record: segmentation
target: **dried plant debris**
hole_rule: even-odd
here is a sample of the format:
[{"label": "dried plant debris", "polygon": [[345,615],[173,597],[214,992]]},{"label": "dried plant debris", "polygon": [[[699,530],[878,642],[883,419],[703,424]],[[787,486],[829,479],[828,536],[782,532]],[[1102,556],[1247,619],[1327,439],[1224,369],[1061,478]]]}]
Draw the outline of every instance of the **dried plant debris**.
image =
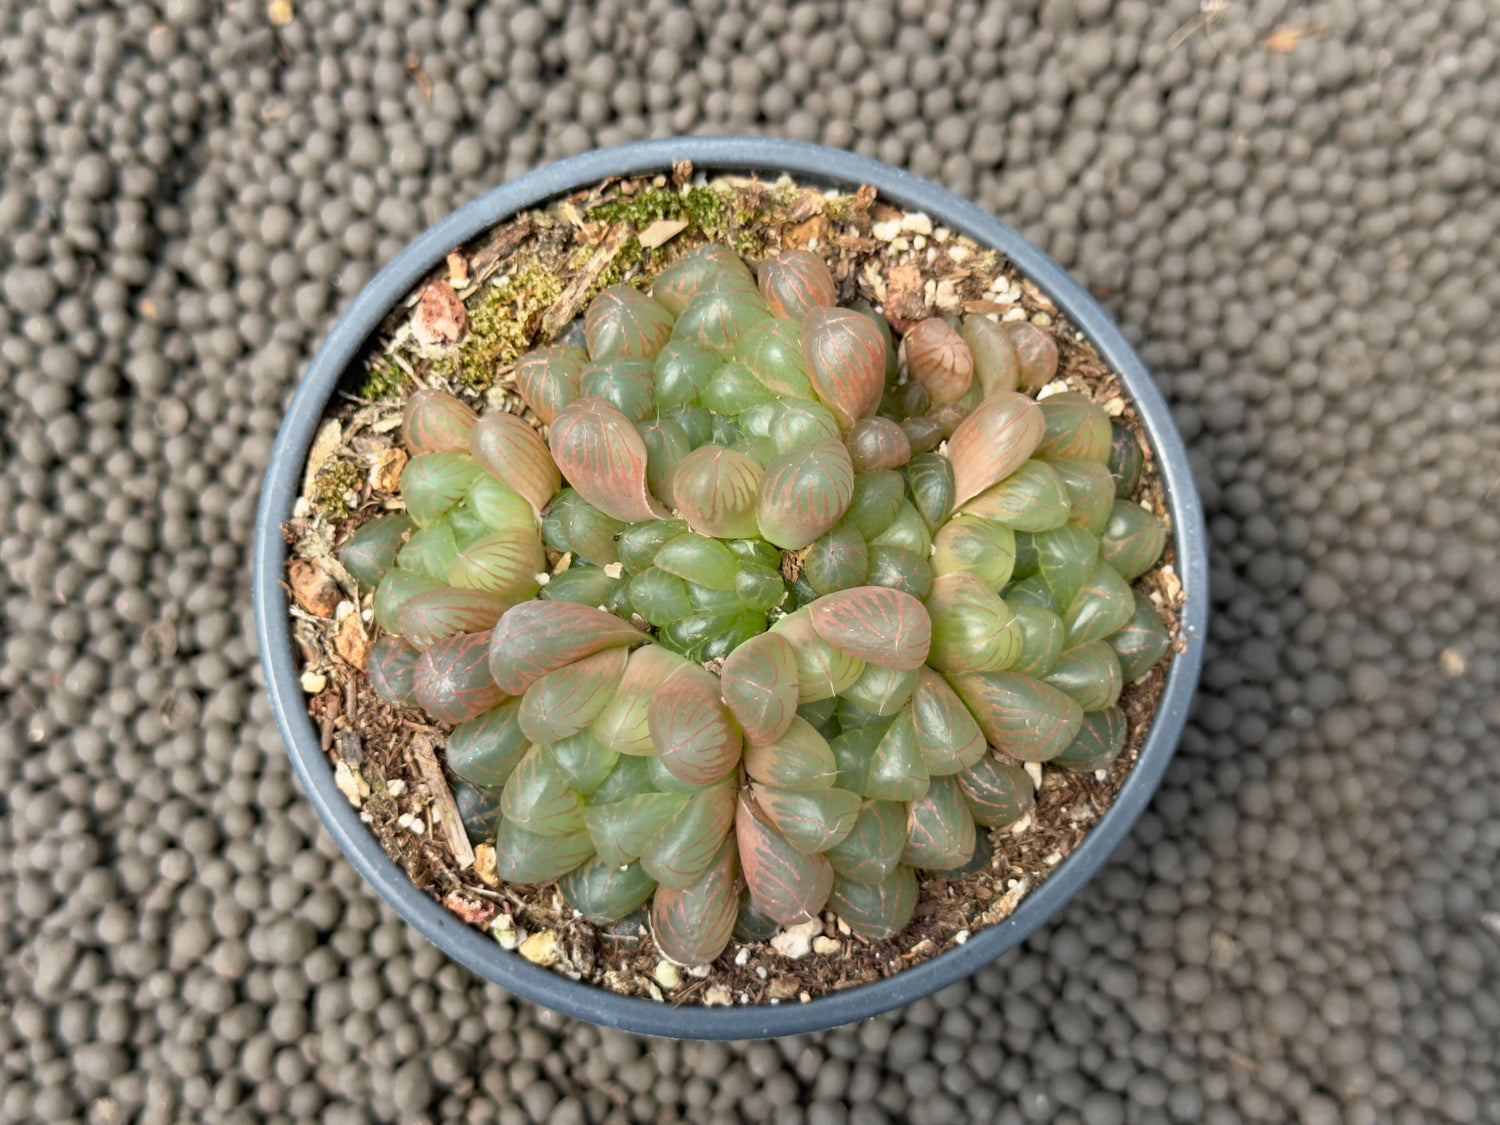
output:
[{"label": "dried plant debris", "polygon": [[[889,207],[867,189],[845,195],[752,180],[696,181],[679,177],[618,181],[576,194],[545,211],[518,216],[448,257],[410,305],[393,316],[321,430],[295,519],[285,528],[295,559],[288,577],[301,612],[294,623],[312,715],[320,725],[340,786],[386,849],[420,886],[520,956],[605,988],[673,1003],[753,1004],[803,1000],[884,977],[941,953],[1009,914],[1074,848],[1108,807],[1135,759],[1166,676],[1166,663],[1125,689],[1119,701],[1130,731],[1126,747],[1108,767],[1090,773],[1033,765],[1037,797],[1021,823],[991,830],[967,870],[921,878],[909,925],[882,941],[859,936],[830,911],[807,923],[739,933],[704,970],[668,972],[643,911],[612,925],[591,925],[551,885],[513,886],[496,878],[494,849],[455,834],[454,791],[431,751],[449,728],[410,708],[390,706],[369,688],[360,663],[378,629],[368,597],[357,609],[334,574],[333,547],[371,521],[403,509],[398,487],[414,435],[402,431],[403,411],[411,394],[451,393],[479,410],[510,412],[532,427],[543,426],[515,381],[515,360],[570,328],[595,295],[610,285],[645,281],[702,245],[725,242],[753,259],[811,248],[827,265],[835,299],[867,303],[903,334],[901,369],[941,395],[945,358],[942,315],[1029,323],[1056,355],[1038,398],[1077,391],[1123,425],[1138,431],[1139,423],[1115,376],[1047,299],[998,256],[916,214]],[[1152,600],[1180,650],[1175,615],[1181,596],[1169,551],[1137,586]],[[1164,498],[1142,442],[1140,505],[1166,521]],[[532,565],[542,579],[566,571],[571,557],[550,549]],[[782,576],[796,581],[805,550],[783,552]],[[333,467],[343,488],[336,498],[316,486]]]}]

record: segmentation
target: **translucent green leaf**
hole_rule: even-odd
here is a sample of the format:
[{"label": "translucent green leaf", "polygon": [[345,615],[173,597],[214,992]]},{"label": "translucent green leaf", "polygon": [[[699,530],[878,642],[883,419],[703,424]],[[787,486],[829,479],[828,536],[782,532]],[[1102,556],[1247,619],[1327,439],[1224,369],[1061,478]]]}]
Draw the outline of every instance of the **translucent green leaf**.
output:
[{"label": "translucent green leaf", "polygon": [[1070,647],[1106,638],[1125,626],[1132,618],[1135,608],[1132,590],[1107,562],[1100,560],[1095,562],[1081,591],[1068,605],[1063,617],[1066,630],[1066,646]]},{"label": "translucent green leaf", "polygon": [[872,546],[869,551],[868,584],[887,587],[901,591],[919,599],[925,599],[931,591],[933,579],[932,569],[927,559],[909,550],[883,546]]},{"label": "translucent green leaf", "polygon": [[746,774],[754,781],[776,788],[788,790],[807,790],[828,788],[833,785],[838,771],[838,766],[828,742],[801,716],[793,716],[791,723],[778,739],[770,743],[748,746],[743,753]]},{"label": "translucent green leaf", "polygon": [[952,512],[955,494],[955,486],[952,465],[948,458],[935,453],[914,454],[907,467],[907,487],[911,501],[930,530],[938,528]]},{"label": "translucent green leaf", "polygon": [[1128,583],[1150,569],[1161,556],[1166,540],[1165,528],[1155,515],[1131,501],[1116,500],[1112,505],[1108,521],[1100,542],[1100,556]]},{"label": "translucent green leaf", "polygon": [[620,758],[619,754],[602,743],[589,730],[584,730],[553,742],[550,748],[552,756],[567,782],[568,787],[586,798],[596,793],[613,773]]},{"label": "translucent green leaf", "polygon": [[713,412],[734,416],[756,407],[775,401],[774,396],[742,361],[731,359],[723,365],[700,394],[699,402]]},{"label": "translucent green leaf", "polygon": [[605,804],[656,791],[652,781],[651,758],[639,756],[619,755],[612,750],[616,755],[614,767],[589,797],[591,804]]},{"label": "translucent green leaf", "polygon": [[729,248],[716,244],[708,244],[692,251],[659,272],[652,281],[649,295],[676,317],[691,299],[701,293],[720,289],[747,292],[756,292],[755,281],[742,259]]},{"label": "translucent green leaf", "polygon": [[460,552],[449,566],[447,577],[451,585],[481,590],[492,594],[513,605],[533,597],[540,588],[537,576],[546,569],[546,557],[536,532],[529,528],[511,528],[504,531],[494,532]]},{"label": "translucent green leaf", "polygon": [[1071,509],[1071,499],[1060,477],[1045,461],[1028,460],[1007,477],[961,505],[963,512],[1007,525],[1016,531],[1039,532],[1059,527],[1066,523]]},{"label": "translucent green leaf", "polygon": [[647,846],[687,807],[690,798],[687,794],[647,792],[622,797],[618,800],[589,804],[582,812],[588,835],[602,860],[616,866],[638,859]]},{"label": "translucent green leaf", "polygon": [[849,835],[825,853],[838,877],[852,882],[875,884],[888,879],[895,870],[905,847],[907,826],[907,812],[904,804],[892,801],[869,800],[864,802]]},{"label": "translucent green leaf", "polygon": [[595,607],[606,604],[615,597],[615,592],[623,583],[622,579],[611,578],[602,568],[580,563],[576,563],[567,570],[551,575],[546,585],[541,588],[539,596],[543,599]]},{"label": "translucent green leaf", "polygon": [[950,683],[978,723],[988,742],[1000,752],[1023,761],[1046,762],[1063,751],[1075,738],[1083,720],[1083,711],[1074,699],[1045,682],[1011,672],[992,672],[983,674],[949,676]]},{"label": "translucent green leaf", "polygon": [[[914,455],[935,450],[944,439],[944,427],[937,421],[924,415],[913,414],[902,421],[900,426],[907,439],[908,444]],[[907,386],[920,386],[914,383]]]},{"label": "translucent green leaf", "polygon": [[929,557],[931,546],[931,536],[926,523],[913,504],[903,501],[894,520],[878,535],[869,540],[871,548],[894,548],[909,551],[924,561]]},{"label": "translucent green leaf", "polygon": [[954,471],[954,506],[962,505],[1012,474],[1032,455],[1044,433],[1044,419],[1036,402],[1025,396],[1012,393],[998,393],[987,398],[956,427],[948,444],[948,456]]},{"label": "translucent green leaf", "polygon": [[838,773],[834,783],[838,788],[855,793],[863,792],[876,748],[888,728],[888,724],[882,723],[845,730],[828,740],[838,768]]},{"label": "translucent green leaf", "polygon": [[[882,716],[866,709],[850,698],[847,691],[838,697],[833,723],[838,731],[847,731],[863,727],[878,726],[885,730],[890,724],[894,714]],[[904,675],[914,675],[914,673],[900,673]]]},{"label": "translucent green leaf", "polygon": [[419,387],[410,394],[403,411],[402,438],[407,448],[414,454],[437,452],[463,452],[468,449],[470,434],[477,420],[474,411],[452,395]]},{"label": "translucent green leaf", "polygon": [[[1036,533],[1030,544],[1035,550],[1037,570],[1051,593],[1056,605],[1065,606],[1070,604],[1086,582],[1098,558],[1098,540],[1076,524],[1069,523],[1050,531]],[[1018,562],[1021,545],[1022,536],[1018,536]]]},{"label": "translucent green leaf", "polygon": [[689,527],[700,535],[721,538],[743,538],[757,534],[756,505],[763,470],[759,463],[742,453],[710,444],[702,446],[685,455],[672,477],[671,495]]},{"label": "translucent green leaf", "polygon": [[774,420],[768,435],[777,454],[803,448],[821,441],[839,441],[840,435],[837,421],[831,411],[814,401],[791,401],[784,404],[783,408]]},{"label": "translucent green leaf", "polygon": [[824,641],[818,634],[805,607],[783,617],[772,626],[772,633],[780,636],[792,646],[797,665],[799,702],[804,703],[841,694],[858,679],[864,670],[865,662]]},{"label": "translucent green leaf", "polygon": [[966,515],[951,519],[935,533],[930,564],[936,576],[963,570],[971,571],[990,589],[998,591],[1010,581],[1015,555],[1015,533],[1008,527],[990,520]]},{"label": "translucent green leaf", "polygon": [[1114,499],[1114,481],[1105,465],[1098,461],[1074,459],[1057,459],[1049,462],[1062,480],[1071,500],[1069,522],[1096,538],[1103,534],[1109,521]]},{"label": "translucent green leaf", "polygon": [[490,666],[496,681],[507,694],[519,696],[542,675],[606,648],[630,646],[646,640],[646,636],[618,618],[595,608],[568,603],[533,600],[516,606],[505,613],[494,629],[490,654]]},{"label": "translucent green leaf", "polygon": [[984,397],[1017,391],[1019,385],[1020,371],[1020,360],[1011,339],[998,324],[981,315],[972,314],[964,317],[961,334],[973,357],[975,382],[979,383]]},{"label": "translucent green leaf", "polygon": [[506,699],[486,712],[455,727],[448,737],[445,754],[449,767],[456,776],[479,787],[498,789],[503,787],[530,746],[521,730],[518,719],[520,699]]},{"label": "translucent green leaf", "polygon": [[532,833],[503,817],[500,821],[495,841],[498,877],[505,882],[515,884],[535,884],[554,880],[588,861],[593,854],[593,847],[587,833],[581,830],[555,835]]},{"label": "translucent green leaf", "polygon": [[740,867],[736,842],[731,838],[725,841],[711,865],[691,886],[681,890],[660,887],[653,898],[651,913],[651,929],[657,947],[665,957],[676,963],[691,966],[711,964],[728,944],[737,919],[741,885]]},{"label": "translucent green leaf", "polygon": [[759,293],[736,290],[699,292],[683,307],[673,328],[673,337],[699,345],[727,359],[732,356],[741,340],[750,329],[770,316],[769,309]]},{"label": "translucent green leaf", "polygon": [[958,782],[954,777],[937,777],[932,779],[926,795],[908,804],[907,843],[902,856],[902,863],[928,870],[951,870],[964,866],[973,855],[976,842],[975,823]]},{"label": "translucent green leaf", "polygon": [[1119,661],[1114,651],[1106,642],[1101,640],[1073,647],[1063,652],[1051,671],[1045,678],[1046,682],[1073,697],[1087,714],[1113,706],[1117,701],[1124,684]]},{"label": "translucent green leaf", "polygon": [[854,477],[847,451],[842,444],[829,440],[779,455],[766,467],[759,487],[757,519],[762,537],[779,547],[792,550],[807,546],[835,525],[851,503]]},{"label": "translucent green leaf", "polygon": [[695,447],[712,439],[714,416],[705,408],[695,403],[686,403],[664,410],[662,416],[678,423],[688,437],[690,445]]},{"label": "translucent green leaf", "polygon": [[533,427],[520,418],[506,412],[494,412],[479,420],[469,435],[468,450],[476,462],[489,474],[523,497],[532,507],[534,514],[540,515],[560,486],[561,478],[544,441]]},{"label": "translucent green leaf", "polygon": [[673,480],[679,466],[693,449],[682,426],[674,420],[658,418],[642,424],[639,431],[647,450],[647,478],[649,491],[669,507],[676,507],[673,489]]},{"label": "translucent green leaf", "polygon": [[1002,827],[1017,821],[1033,807],[1035,789],[1032,781],[1022,765],[1001,761],[988,753],[957,775],[957,780],[976,824],[986,828]]},{"label": "translucent green leaf", "polygon": [[888,718],[898,712],[911,696],[918,682],[919,669],[901,670],[881,667],[875,664],[868,664],[858,680],[842,693],[841,700],[850,701],[876,717]]},{"label": "translucent green leaf", "polygon": [[814,790],[784,790],[752,782],[751,789],[759,806],[777,828],[797,849],[810,854],[825,851],[843,839],[851,830],[861,803],[858,794],[834,787]]},{"label": "translucent green leaf", "polygon": [[663,411],[695,401],[725,361],[717,354],[697,344],[682,340],[669,340],[657,356],[654,367],[655,402],[658,409]]},{"label": "translucent green leaf", "polygon": [[894,936],[906,927],[914,912],[918,895],[918,886],[914,869],[902,863],[887,877],[876,883],[868,884],[836,877],[829,897],[829,906],[849,927],[853,933],[869,941],[880,941]]},{"label": "translucent green leaf", "polygon": [[653,358],[672,334],[673,314],[650,297],[629,285],[621,283],[604,289],[591,301],[585,315],[585,334],[589,353],[596,361],[620,356]]},{"label": "translucent green leaf", "polygon": [[615,690],[624,671],[628,656],[624,647],[601,651],[543,675],[528,687],[522,697],[519,720],[523,732],[532,743],[548,744],[583,731],[603,707]]},{"label": "translucent green leaf", "polygon": [[644,755],[655,753],[648,725],[648,713],[651,697],[666,677],[684,664],[683,658],[670,652],[658,644],[648,644],[632,653],[617,690],[591,724],[589,729],[606,745],[623,754]]},{"label": "translucent green leaf", "polygon": [[356,580],[363,592],[373,591],[395,562],[409,532],[413,531],[415,526],[408,516],[400,513],[392,513],[367,522],[352,534],[338,552],[338,559]]},{"label": "translucent green leaf", "polygon": [[654,561],[656,567],[696,585],[718,590],[734,590],[739,566],[737,558],[729,548],[717,540],[694,532],[689,532],[670,540],[657,551]]},{"label": "translucent green leaf", "polygon": [[1119,630],[1106,639],[1120,660],[1122,675],[1127,683],[1135,683],[1145,677],[1166,653],[1170,646],[1170,638],[1157,610],[1147,598],[1137,591],[1132,591],[1133,613],[1129,621]]},{"label": "translucent green leaf", "polygon": [[935,578],[926,602],[932,625],[931,646],[928,661],[932,667],[944,672],[971,672],[998,671],[1010,666],[1019,654],[1021,645],[1020,627],[1008,605],[976,575],[967,571],[958,571]]},{"label": "translucent green leaf", "polygon": [[574,832],[584,827],[583,802],[580,796],[568,787],[567,778],[558,766],[548,746],[533,745],[519,763],[506,784],[502,795],[501,810],[506,819],[518,827],[532,833],[551,836]]},{"label": "translucent green leaf", "polygon": [[497,531],[513,528],[522,528],[534,531],[536,526],[535,514],[528,500],[506,485],[484,473],[471,484],[464,497],[464,508],[489,529]]},{"label": "translucent green leaf", "polygon": [[801,346],[801,323],[781,317],[772,317],[755,325],[741,337],[735,351],[735,358],[743,362],[765,388],[782,399],[804,401],[814,399]]},{"label": "translucent green leaf", "polygon": [[631,605],[651,626],[663,627],[686,618],[697,611],[688,593],[687,584],[680,578],[653,566],[644,570],[631,579],[629,586]]},{"label": "translucent green leaf", "polygon": [[872,540],[888,528],[901,510],[904,498],[904,478],[892,469],[876,469],[857,474],[854,479],[853,493],[846,515],[867,541]]},{"label": "translucent green leaf", "polygon": [[[1004,591],[1003,596],[1009,605],[1025,604],[1057,614],[1061,614],[1061,609],[1045,579],[1038,573],[1026,578],[1014,580]],[[1018,535],[1018,565],[1026,558],[1028,553],[1021,545],[1022,539]]]},{"label": "translucent green leaf", "polygon": [[618,535],[617,545],[618,559],[622,564],[626,573],[633,574],[641,572],[652,565],[655,554],[666,543],[687,531],[686,524],[679,520],[648,520],[625,526]]},{"label": "translucent green leaf", "polygon": [[896,716],[875,748],[862,792],[865,798],[887,801],[906,802],[922,798],[929,786],[929,776],[921,757],[914,727],[912,712],[909,707]]},{"label": "translucent green leaf", "polygon": [[594,925],[604,925],[620,921],[641,907],[649,900],[657,885],[637,861],[623,866],[604,863],[597,856],[568,873],[559,880],[558,889],[569,906]]},{"label": "translucent green leaf", "polygon": [[901,427],[887,418],[876,417],[862,419],[856,422],[844,439],[857,474],[876,470],[895,470],[907,464],[912,455],[909,441]]},{"label": "translucent green leaf", "polygon": [[1049,609],[1032,605],[1019,599],[1007,597],[1007,604],[1012,610],[1021,628],[1021,650],[1009,670],[1041,679],[1053,668],[1062,652],[1066,630],[1060,617]]},{"label": "translucent green leaf", "polygon": [[1093,771],[1107,768],[1119,755],[1123,749],[1127,733],[1127,722],[1124,712],[1116,705],[1087,714],[1076,738],[1063,752],[1053,759],[1052,764],[1079,771]]},{"label": "translucent green leaf", "polygon": [[447,577],[458,552],[450,511],[428,525],[413,532],[397,554],[396,563],[402,569],[447,585]]},{"label": "translucent green leaf", "polygon": [[1139,485],[1145,462],[1144,452],[1139,440],[1128,426],[1118,421],[1111,421],[1111,449],[1107,465],[1114,483],[1116,498],[1127,499],[1133,496]]},{"label": "translucent green leaf", "polygon": [[640,857],[644,869],[664,887],[682,890],[693,884],[711,865],[723,841],[733,827],[737,781],[732,778],[702,791],[690,798],[688,804],[645,845]]},{"label": "translucent green leaf", "polygon": [[806,853],[795,848],[769,819],[749,793],[741,792],[738,799],[738,811],[735,819],[736,841],[749,894],[759,909],[782,924],[798,924],[813,918],[825,906],[832,883],[833,870],[828,860],[820,855]]},{"label": "translucent green leaf", "polygon": [[467,489],[483,473],[478,464],[464,452],[435,452],[417,455],[408,461],[400,476],[399,487],[410,517],[419,527],[429,524],[462,499]]},{"label": "translucent green leaf", "polygon": [[592,397],[598,398],[608,403],[632,422],[640,423],[653,413],[653,361],[645,358],[616,357],[612,359],[593,362],[584,366],[579,375],[579,401]]},{"label": "translucent green leaf", "polygon": [[584,349],[559,345],[553,345],[526,353],[517,362],[512,376],[525,403],[544,424],[550,424],[561,410],[578,398],[578,373],[589,358]]},{"label": "translucent green leaf", "polygon": [[658,639],[662,645],[696,663],[703,663],[728,656],[740,645],[766,631],[765,613],[752,611],[734,612],[708,610],[698,612],[674,622],[661,630]]},{"label": "translucent green leaf", "polygon": [[1037,447],[1036,456],[1046,460],[1053,460],[1073,458],[1107,463],[1112,443],[1110,420],[1101,407],[1080,392],[1066,391],[1047,398],[1039,404],[1045,424],[1045,431],[1041,442]]},{"label": "translucent green leaf", "polygon": [[374,642],[368,657],[367,672],[372,688],[380,698],[393,705],[401,706],[415,704],[414,686],[415,668],[421,652],[399,637],[383,636]]},{"label": "translucent green leaf", "polygon": [[753,744],[776,743],[794,723],[799,694],[798,670],[794,650],[784,638],[773,633],[766,633],[742,643],[726,658],[721,670],[719,687],[724,701],[744,732],[746,740]]},{"label": "translucent green leaf", "polygon": [[943,678],[929,669],[922,669],[912,700],[913,727],[919,752],[927,773],[934,776],[950,775],[959,772],[984,755],[986,744],[983,734],[963,703]]},{"label": "translucent green leaf", "polygon": [[468,839],[473,846],[482,843],[493,844],[501,817],[499,804],[500,794],[499,790],[483,789],[459,780],[453,787],[453,797]]},{"label": "translucent green leaf", "polygon": [[660,761],[675,776],[688,783],[703,786],[719,781],[731,772],[739,762],[743,743],[739,727],[720,698],[719,679],[699,666],[685,665],[668,676],[653,695],[648,708],[648,728]]}]

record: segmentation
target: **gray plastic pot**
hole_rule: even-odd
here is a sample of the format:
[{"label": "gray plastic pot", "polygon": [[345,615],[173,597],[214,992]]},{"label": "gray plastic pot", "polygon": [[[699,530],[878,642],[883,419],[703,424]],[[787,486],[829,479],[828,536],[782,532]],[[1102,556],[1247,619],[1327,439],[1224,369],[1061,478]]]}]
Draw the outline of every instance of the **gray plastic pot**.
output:
[{"label": "gray plastic pot", "polygon": [[[1004,223],[946,190],[909,173],[845,152],[804,143],[748,138],[677,138],[595,151],[538,169],[466,205],[420,236],[365,287],[329,334],[297,390],[271,455],[257,514],[253,583],[258,642],[273,711],[294,766],[324,823],[357,869],[405,919],[454,960],[518,996],[571,1016],[626,1031],[670,1038],[747,1039],[819,1031],[894,1009],[955,983],[1016,945],[1053,915],[1095,873],[1127,833],[1156,790],[1182,732],[1200,672],[1208,604],[1207,546],[1202,512],[1182,443],[1166,404],[1136,355],[1107,314],[1061,267]],[[451,250],[513,214],[610,177],[665,171],[684,158],[705,173],[791,174],[801,182],[850,190],[869,184],[889,203],[928,214],[934,221],[1003,253],[1081,329],[1123,381],[1144,422],[1168,494],[1178,571],[1186,597],[1180,618],[1188,649],[1175,657],[1149,737],[1115,802],[1074,852],[1002,922],[979,931],[964,945],[891,977],[801,1004],[683,1009],[617,995],[534,966],[467,925],[417,888],[382,848],[338,789],[300,688],[283,579],[287,548],[278,529],[291,515],[309,445],[334,390],[384,316]]]}]

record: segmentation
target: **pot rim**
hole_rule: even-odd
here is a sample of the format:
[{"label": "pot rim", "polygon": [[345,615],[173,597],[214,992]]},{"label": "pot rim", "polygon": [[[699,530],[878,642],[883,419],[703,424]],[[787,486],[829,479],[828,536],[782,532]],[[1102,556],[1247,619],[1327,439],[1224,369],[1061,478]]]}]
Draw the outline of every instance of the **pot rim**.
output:
[{"label": "pot rim", "polygon": [[[855,154],[809,143],[763,138],[687,137],[646,141],[592,151],[538,168],[475,199],[423,233],[366,284],[326,337],[296,389],[271,453],[257,510],[252,579],[256,637],[271,707],[293,765],[322,821],[356,869],[397,912],[443,952],[483,978],[540,1006],[620,1031],[682,1039],[744,1040],[824,1030],[900,1007],[955,983],[1017,945],[1060,909],[1112,854],[1155,793],[1184,728],[1203,661],[1208,605],[1207,536],[1185,448],[1161,393],[1113,320],[1056,262],[1003,222],[948,190],[900,169]],[[1147,431],[1166,493],[1184,602],[1179,618],[1187,649],[1176,655],[1148,735],[1135,764],[1110,808],[1072,853],[1002,921],[975,932],[966,943],[892,976],[802,1003],[719,1007],[682,1007],[618,995],[531,964],[461,921],[410,881],[339,791],[306,708],[292,649],[289,608],[281,577],[288,549],[278,529],[291,515],[309,446],[337,384],[390,309],[454,248],[508,217],[609,177],[664,172],[684,158],[708,174],[791,175],[801,182],[848,191],[869,184],[888,202],[929,215],[934,221],[1004,254],[1021,273],[1047,294],[1120,377]]]}]

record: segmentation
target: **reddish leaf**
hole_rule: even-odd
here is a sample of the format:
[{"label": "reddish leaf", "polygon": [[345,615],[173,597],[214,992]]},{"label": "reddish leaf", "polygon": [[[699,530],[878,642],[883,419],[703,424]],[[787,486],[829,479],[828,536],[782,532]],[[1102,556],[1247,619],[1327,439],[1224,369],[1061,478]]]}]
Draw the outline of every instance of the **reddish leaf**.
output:
[{"label": "reddish leaf", "polygon": [[619,865],[606,863],[596,855],[593,859],[562,877],[558,888],[568,905],[581,914],[584,919],[596,925],[605,925],[621,921],[648,901],[657,885],[638,863]]},{"label": "reddish leaf", "polygon": [[532,743],[549,744],[582,731],[603,707],[615,690],[626,666],[628,652],[624,647],[604,650],[548,673],[532,683],[523,694],[518,717],[522,731]]},{"label": "reddish leaf", "polygon": [[419,704],[432,718],[444,723],[460,723],[498,705],[505,696],[490,677],[487,659],[490,632],[461,633],[435,642],[419,657],[414,676],[414,693]]},{"label": "reddish leaf", "polygon": [[739,762],[742,746],[741,733],[719,696],[718,679],[700,667],[688,664],[669,675],[652,695],[648,710],[648,725],[652,739],[663,765],[678,779],[693,785],[709,785],[721,779]]},{"label": "reddish leaf", "polygon": [[561,477],[546,444],[532,426],[512,414],[500,412],[490,414],[479,420],[470,433],[467,448],[470,454],[483,469],[526,499],[539,517],[561,485]]},{"label": "reddish leaf", "polygon": [[954,504],[956,508],[1013,472],[1027,460],[1042,440],[1044,429],[1043,414],[1034,400],[1020,394],[1002,393],[985,398],[955,429],[948,443],[948,456],[953,465],[955,486]]},{"label": "reddish leaf", "polygon": [[588,355],[583,349],[559,345],[554,345],[527,353],[517,361],[512,377],[525,403],[544,424],[550,424],[559,412],[578,397],[578,376],[583,365],[588,362]]},{"label": "reddish leaf", "polygon": [[899,425],[885,418],[860,418],[844,437],[856,474],[881,469],[896,469],[908,463],[912,453],[909,439]]},{"label": "reddish leaf", "polygon": [[1034,804],[1034,784],[1022,765],[1001,761],[989,754],[984,754],[974,763],[955,776],[976,822],[986,828],[1001,827],[1019,820]]},{"label": "reddish leaf", "polygon": [[1057,344],[1050,333],[1026,321],[1011,321],[1001,325],[1016,350],[1019,363],[1019,384],[1024,389],[1038,389],[1050,382],[1057,373],[1059,360]]},{"label": "reddish leaf", "polygon": [[797,663],[794,651],[784,638],[771,633],[765,633],[742,644],[725,659],[720,675],[720,691],[723,699],[743,730],[746,741],[752,744],[772,743],[781,738],[793,721],[798,701]]},{"label": "reddish leaf", "polygon": [[810,603],[809,614],[813,627],[825,641],[869,663],[899,670],[916,669],[926,661],[932,636],[930,619],[926,609],[918,599],[901,591],[881,586],[861,586],[824,596]]},{"label": "reddish leaf", "polygon": [[1077,701],[1045,682],[1015,673],[997,672],[949,677],[951,684],[979,725],[989,743],[1002,753],[1026,761],[1045,762],[1057,756],[1074,740],[1083,722],[1083,712]]},{"label": "reddish leaf", "polygon": [[809,379],[820,401],[834,413],[845,432],[859,419],[874,415],[884,389],[886,369],[886,342],[871,318],[851,310],[839,308],[813,308],[805,315],[802,342]]},{"label": "reddish leaf", "polygon": [[974,359],[967,344],[957,331],[941,318],[933,317],[921,321],[911,327],[903,340],[910,374],[928,393],[933,404],[956,403],[969,389],[974,374]]},{"label": "reddish leaf", "polygon": [[626,522],[669,517],[669,513],[649,493],[647,487],[648,450],[633,423],[620,411],[602,399],[588,397],[563,408],[551,425],[550,449],[560,472],[585,500],[610,517]]},{"label": "reddish leaf", "polygon": [[599,609],[572,603],[534,600],[513,607],[502,616],[494,629],[490,653],[490,666],[496,682],[506,694],[519,696],[542,675],[606,648],[631,646],[649,638],[618,618]]},{"label": "reddish leaf", "polygon": [[654,895],[651,913],[652,933],[658,948],[668,959],[679,964],[694,966],[711,964],[729,943],[738,913],[741,882],[738,854],[734,839],[725,839],[711,866],[690,886],[680,890],[662,887]]},{"label": "reddish leaf", "polygon": [[385,636],[376,641],[370,651],[367,672],[372,688],[380,698],[394,705],[408,705],[415,702],[414,689],[415,668],[421,652],[399,637]]},{"label": "reddish leaf", "polygon": [[453,396],[419,387],[409,397],[403,412],[402,437],[408,449],[414,454],[446,451],[463,452],[468,451],[470,434],[478,418],[473,410]]},{"label": "reddish leaf", "polygon": [[1087,395],[1073,391],[1066,391],[1047,398],[1039,404],[1044,420],[1045,434],[1037,450],[1037,456],[1048,460],[1079,459],[1107,462],[1113,442],[1109,418]]},{"label": "reddish leaf", "polygon": [[540,588],[537,575],[545,570],[546,558],[537,533],[529,528],[510,527],[487,535],[467,547],[454,558],[447,571],[448,581],[455,586],[483,590],[512,605],[532,598]]},{"label": "reddish leaf", "polygon": [[739,795],[738,812],[735,822],[737,843],[747,887],[754,904],[776,921],[785,924],[797,924],[813,918],[826,902],[832,885],[833,867],[822,855],[809,855],[795,848],[774,826],[749,793],[743,792]]},{"label": "reddish leaf", "polygon": [[440,639],[460,633],[474,633],[492,628],[509,606],[503,599],[484,591],[451,587],[437,587],[416,594],[405,601],[396,614],[397,630],[417,647],[425,647]]},{"label": "reddish leaf", "polygon": [[964,341],[969,347],[974,363],[974,377],[979,381],[985,398],[994,394],[1013,392],[1018,389],[1020,376],[1020,358],[1010,337],[999,324],[975,313],[964,318],[961,333]]},{"label": "reddish leaf", "polygon": [[1078,735],[1064,751],[1052,760],[1053,764],[1080,771],[1092,771],[1107,768],[1122,751],[1128,731],[1126,716],[1118,706],[1111,706],[1106,709],[1086,714]]},{"label": "reddish leaf", "polygon": [[854,490],[854,473],[847,449],[840,443],[828,440],[778,455],[769,462],[761,479],[758,497],[757,520],[761,535],[777,547],[796,549],[808,546],[835,525],[849,507]]},{"label": "reddish leaf", "polygon": [[831,272],[821,256],[808,250],[795,249],[784,251],[761,262],[757,270],[758,286],[775,316],[801,320],[811,309],[837,305],[837,291]]},{"label": "reddish leaf", "polygon": [[627,284],[617,284],[601,291],[590,304],[585,315],[585,334],[590,355],[596,361],[622,356],[653,358],[672,334],[673,315],[655,300]]}]

